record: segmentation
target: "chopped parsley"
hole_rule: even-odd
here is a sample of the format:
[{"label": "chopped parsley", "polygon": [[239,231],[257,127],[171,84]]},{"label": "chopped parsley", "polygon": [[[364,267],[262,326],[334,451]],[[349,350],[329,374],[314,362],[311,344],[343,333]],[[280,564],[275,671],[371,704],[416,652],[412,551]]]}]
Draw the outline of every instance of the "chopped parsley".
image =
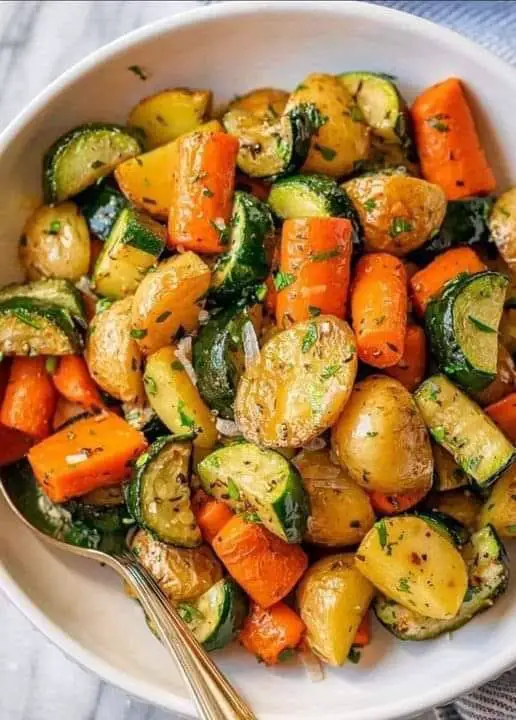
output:
[{"label": "chopped parsley", "polygon": [[320,375],[321,379],[326,380],[331,378],[335,376],[339,371],[342,365],[338,364],[334,364],[326,367]]},{"label": "chopped parsley", "polygon": [[366,437],[369,438],[373,438],[377,436],[378,436],[378,432],[374,431],[369,431],[366,433]]},{"label": "chopped parsley", "polygon": [[54,235],[58,234],[61,228],[61,222],[58,220],[53,220],[50,224],[49,228],[47,232],[48,234],[53,235]]},{"label": "chopped parsley", "polygon": [[516,524],[513,524],[505,526],[505,530],[510,533],[516,533]]},{"label": "chopped parsley", "polygon": [[204,614],[198,610],[195,606],[187,603],[182,602],[177,605],[177,609],[184,622],[188,624],[192,623],[193,620],[204,620]]},{"label": "chopped parsley", "polygon": [[399,581],[397,589],[401,592],[405,592],[409,593],[411,592],[410,587],[410,582],[408,578],[404,577],[401,577]]},{"label": "chopped parsley", "polygon": [[156,395],[157,393],[157,386],[156,381],[152,377],[148,375],[144,375],[144,379],[143,377],[145,387],[147,394],[152,395]]},{"label": "chopped parsley", "polygon": [[248,512],[243,515],[244,522],[254,524],[259,524],[261,523],[261,519],[257,512]]},{"label": "chopped parsley", "polygon": [[363,204],[363,206],[366,211],[366,212],[370,212],[374,210],[375,209],[377,204],[376,199],[372,198],[368,198]]},{"label": "chopped parsley", "polygon": [[384,518],[378,522],[377,522],[375,526],[377,531],[380,545],[383,550],[387,544],[388,535],[387,534],[387,529]]},{"label": "chopped parsley", "polygon": [[264,283],[263,283],[257,287],[255,291],[255,296],[257,301],[259,302],[263,302],[263,301],[267,295],[268,289],[266,284]]},{"label": "chopped parsley", "polygon": [[177,408],[181,425],[188,428],[193,429],[195,428],[195,422],[185,411],[185,404],[183,400],[179,400]]},{"label": "chopped parsley", "polygon": [[438,402],[438,396],[441,392],[441,388],[437,385],[434,383],[430,382],[427,386],[427,395],[430,400],[434,402]]},{"label": "chopped parsley", "polygon": [[396,237],[403,233],[412,231],[413,227],[412,223],[405,218],[401,217],[394,217],[389,228],[388,233],[391,237]]},{"label": "chopped parsley", "polygon": [[97,301],[95,307],[95,314],[99,314],[103,312],[109,308],[113,303],[114,301],[108,298],[104,298]]},{"label": "chopped parsley", "polygon": [[135,64],[128,67],[128,70],[132,72],[143,81],[147,80],[148,76],[146,72],[138,65]]},{"label": "chopped parsley", "polygon": [[54,356],[48,356],[45,360],[45,369],[48,374],[52,375],[56,372],[58,364],[58,358]]},{"label": "chopped parsley", "polygon": [[450,118],[447,114],[440,113],[431,117],[426,120],[427,124],[434,129],[440,132],[449,132],[449,125],[443,121]]},{"label": "chopped parsley", "polygon": [[184,366],[182,362],[180,360],[176,359],[171,364],[171,368],[176,371],[184,371]]},{"label": "chopped parsley", "polygon": [[317,307],[318,306],[308,305],[308,310],[310,317],[316,317],[320,315],[321,313],[321,308]]},{"label": "chopped parsley", "polygon": [[307,330],[303,338],[301,348],[303,353],[307,352],[313,347],[317,340],[318,336],[317,327],[315,323],[309,323]]},{"label": "chopped parsley", "polygon": [[316,262],[324,261],[341,255],[341,250],[337,247],[330,250],[312,254],[310,257],[311,261]]},{"label": "chopped parsley", "polygon": [[295,657],[296,656],[296,652],[294,648],[286,648],[278,654],[278,661],[281,663],[285,662]]},{"label": "chopped parsley", "polygon": [[329,162],[333,160],[337,154],[336,150],[327,146],[321,145],[318,143],[314,143],[314,149],[318,151],[324,159]]},{"label": "chopped parsley", "polygon": [[485,324],[481,321],[474,317],[469,314],[468,318],[471,323],[480,331],[486,333],[496,333],[497,330]]},{"label": "chopped parsley", "polygon": [[228,494],[230,499],[236,501],[240,500],[240,492],[238,487],[235,483],[231,478],[229,478],[227,487],[228,489]]},{"label": "chopped parsley", "polygon": [[296,276],[294,274],[286,272],[278,271],[274,277],[274,284],[277,291],[280,291],[288,287],[293,284],[296,280]]},{"label": "chopped parsley", "polygon": [[171,311],[165,311],[159,315],[156,319],[156,323],[161,323],[165,321],[171,314]]},{"label": "chopped parsley", "polygon": [[143,329],[133,328],[130,332],[130,336],[135,339],[141,339],[145,338],[147,334],[147,330]]},{"label": "chopped parsley", "polygon": [[207,187],[206,186],[203,190],[203,196],[210,198],[214,196],[214,192],[210,189]]},{"label": "chopped parsley", "polygon": [[442,444],[446,438],[447,434],[447,430],[442,426],[437,426],[429,429],[432,436],[438,443]]},{"label": "chopped parsley", "polygon": [[364,121],[364,117],[363,113],[358,105],[354,105],[351,109],[350,114],[351,119],[355,122],[362,122]]}]

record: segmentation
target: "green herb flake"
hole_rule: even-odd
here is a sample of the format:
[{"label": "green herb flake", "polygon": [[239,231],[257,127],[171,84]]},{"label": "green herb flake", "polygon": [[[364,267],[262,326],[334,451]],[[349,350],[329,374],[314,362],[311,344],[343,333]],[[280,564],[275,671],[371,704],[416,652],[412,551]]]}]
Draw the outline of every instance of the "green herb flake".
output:
[{"label": "green herb flake", "polygon": [[441,392],[441,388],[436,384],[432,382],[429,382],[426,387],[426,392],[428,399],[434,402],[438,402],[438,396]]},{"label": "green herb flake", "polygon": [[57,220],[53,220],[50,224],[48,231],[47,229],[47,234],[54,235],[58,234],[61,228],[61,221]]},{"label": "green herb flake", "polygon": [[318,337],[317,327],[315,323],[309,323],[307,330],[303,338],[301,348],[303,353],[308,352],[314,345],[317,341]]},{"label": "green herb flake", "polygon": [[240,500],[240,492],[238,487],[235,483],[230,477],[227,484],[229,499],[236,501]]},{"label": "green herb flake", "polygon": [[507,218],[511,217],[510,216],[510,212],[504,207],[500,206],[498,209],[499,212]]},{"label": "green herb flake", "polygon": [[485,324],[481,321],[474,317],[469,314],[468,318],[471,323],[480,331],[486,333],[496,333],[497,330]]},{"label": "green herb flake", "polygon": [[274,283],[275,287],[278,292],[288,287],[293,284],[296,280],[296,276],[294,274],[286,272],[278,271],[274,277]]},{"label": "green herb flake", "polygon": [[377,206],[377,202],[375,198],[368,198],[363,204],[364,209],[368,212],[372,212],[376,207]]},{"label": "green herb flake", "polygon": [[183,400],[179,400],[177,408],[181,425],[190,429],[195,429],[195,422],[185,411],[185,404]]},{"label": "green herb flake", "polygon": [[505,530],[509,533],[514,534],[512,533],[516,533],[516,524],[512,524],[505,526]]},{"label": "green herb flake", "polygon": [[148,375],[144,375],[143,379],[146,391],[148,395],[157,395],[157,386],[156,381],[152,377]]},{"label": "green herb flake", "polygon": [[319,143],[314,143],[314,149],[320,153],[324,160],[331,162],[336,157],[337,153],[334,149],[327,146],[320,145]]},{"label": "green herb flake", "polygon": [[99,160],[96,160],[92,162],[90,166],[93,169],[100,169],[100,168],[105,166],[105,164],[103,161]]},{"label": "green herb flake", "polygon": [[50,375],[54,375],[57,369],[58,365],[58,358],[54,356],[48,356],[45,360],[45,368],[46,372]]},{"label": "green herb flake", "polygon": [[413,227],[412,223],[405,218],[401,217],[394,217],[389,228],[388,233],[391,237],[396,237],[403,233],[412,231]]},{"label": "green herb flake", "polygon": [[372,438],[377,437],[379,433],[375,431],[370,431],[366,432],[366,437],[368,438]]},{"label": "green herb flake", "polygon": [[182,362],[180,360],[176,359],[171,364],[171,368],[176,371],[184,371],[184,366]]},{"label": "green herb flake", "polygon": [[330,250],[312,254],[310,257],[310,261],[316,262],[325,261],[332,258],[340,256],[342,254],[340,248],[337,247]]},{"label": "green herb flake", "polygon": [[134,339],[142,339],[146,337],[148,331],[144,329],[133,328],[130,332],[130,336]]},{"label": "green herb flake", "polygon": [[377,522],[375,526],[377,531],[380,545],[383,550],[386,547],[388,538],[387,529],[384,518],[378,522]]},{"label": "green herb flake", "polygon": [[318,306],[308,305],[308,310],[310,317],[316,317],[320,315],[321,313],[321,308],[317,307]]},{"label": "green herb flake", "polygon": [[259,302],[263,302],[265,299],[267,295],[268,291],[267,284],[263,283],[256,288],[255,293],[256,300]]},{"label": "green herb flake", "polygon": [[148,76],[146,72],[138,65],[135,64],[128,67],[129,72],[130,71],[138,77],[143,81],[147,80]]},{"label": "green herb flake", "polygon": [[341,364],[334,364],[326,367],[323,371],[320,376],[322,380],[327,380],[333,377],[338,373],[341,368]]},{"label": "green herb flake", "polygon": [[286,648],[278,654],[278,660],[281,664],[282,663],[286,662],[292,659],[296,656],[296,652],[294,648]]},{"label": "green herb flake", "polygon": [[210,198],[214,196],[214,192],[210,189],[206,187],[205,187],[202,192],[203,196]]},{"label": "green herb flake", "polygon": [[445,441],[447,434],[447,430],[442,426],[436,426],[431,428],[430,427],[430,432],[435,441],[441,444]]},{"label": "green herb flake", "polygon": [[351,119],[355,122],[364,122],[364,116],[362,111],[358,105],[354,105],[351,109],[350,114]]},{"label": "green herb flake", "polygon": [[192,623],[195,620],[201,621],[204,620],[204,614],[198,610],[195,606],[187,603],[182,602],[177,605],[177,609],[184,622],[188,624]]},{"label": "green herb flake", "polygon": [[440,132],[449,132],[449,125],[443,121],[450,118],[447,114],[440,113],[431,117],[426,120],[427,124],[434,129]]},{"label": "green herb flake", "polygon": [[348,660],[353,664],[357,664],[360,662],[361,658],[361,653],[356,646],[352,646],[349,651],[348,656]]},{"label": "green herb flake", "polygon": [[165,321],[171,315],[171,311],[165,311],[159,315],[156,319],[156,323],[161,323]]},{"label": "green herb flake", "polygon": [[112,305],[114,301],[110,299],[106,298],[104,298],[97,301],[95,307],[95,312],[96,314],[100,314],[106,310]]},{"label": "green herb flake", "polygon": [[261,523],[261,519],[257,512],[248,512],[243,515],[243,518],[246,523],[255,524],[259,524]]},{"label": "green herb flake", "polygon": [[35,329],[41,329],[41,325],[31,318],[27,311],[20,309],[12,310],[12,314],[21,322]]},{"label": "green herb flake", "polygon": [[411,592],[409,579],[405,577],[400,578],[397,588],[399,590],[397,591],[410,593]]}]

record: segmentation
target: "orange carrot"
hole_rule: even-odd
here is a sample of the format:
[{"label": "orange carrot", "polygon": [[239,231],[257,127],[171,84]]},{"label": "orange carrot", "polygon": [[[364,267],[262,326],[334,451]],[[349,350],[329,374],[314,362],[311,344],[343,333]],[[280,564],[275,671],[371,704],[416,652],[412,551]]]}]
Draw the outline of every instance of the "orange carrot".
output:
[{"label": "orange carrot", "polygon": [[131,463],[146,447],[145,437],[114,413],[107,412],[102,414],[78,420],[59,432],[49,437],[31,448],[28,457],[35,475],[52,501],[63,502],[73,497],[82,495],[97,488],[119,484],[131,471]]},{"label": "orange carrot", "polygon": [[239,638],[243,646],[251,653],[268,665],[277,664],[281,659],[281,653],[288,649],[292,649],[298,646],[305,630],[305,625],[299,616],[282,601],[267,609],[265,609],[252,602],[250,612],[243,625]]},{"label": "orange carrot", "polygon": [[100,393],[95,383],[90,376],[85,360],[79,356],[70,355],[61,357],[57,370],[52,377],[55,386],[59,393],[70,402],[82,405],[85,409],[93,411],[102,409],[104,406]]},{"label": "orange carrot", "polygon": [[[33,439],[29,436],[14,429],[5,426],[0,423],[0,467],[11,464],[22,458],[32,445]],[[0,404],[3,400],[8,382],[10,371],[10,364],[9,360],[3,360],[0,364]]]},{"label": "orange carrot", "polygon": [[425,373],[427,352],[426,351],[426,337],[422,328],[416,325],[408,325],[406,331],[403,356],[397,364],[391,367],[385,369],[386,374],[398,380],[412,393],[424,379]]},{"label": "orange carrot", "polygon": [[369,497],[374,510],[379,513],[387,515],[396,514],[406,511],[420,502],[429,492],[428,487],[420,490],[416,490],[398,494],[386,494],[376,491],[369,493]]},{"label": "orange carrot", "polygon": [[230,508],[224,502],[210,499],[194,511],[195,516],[203,537],[206,542],[211,544],[214,538],[231,519],[234,515]]},{"label": "orange carrot", "polygon": [[76,403],[71,402],[62,397],[58,397],[52,423],[53,432],[57,430],[72,419],[81,415],[84,415],[85,411],[84,407]]},{"label": "orange carrot", "polygon": [[407,284],[405,267],[400,259],[385,253],[376,253],[362,256],[355,269],[355,275],[351,295],[351,311],[353,328],[356,334],[358,355],[363,362],[378,368],[386,368],[396,365],[403,358],[407,320]]},{"label": "orange carrot", "polygon": [[472,195],[491,193],[495,188],[496,182],[481,145],[472,114],[464,93],[461,81],[456,78],[450,78],[445,81],[430,87],[417,97],[411,110],[417,147],[423,176],[429,181],[441,186],[450,201]]},{"label": "orange carrot", "polygon": [[287,323],[305,320],[314,314],[332,314],[343,319],[346,314],[346,305],[349,286],[350,267],[352,247],[352,227],[350,221],[343,218],[321,217],[287,219],[283,225],[281,241],[279,272],[276,276],[276,286],[278,290],[276,316],[278,325],[282,327]]},{"label": "orange carrot", "polygon": [[178,139],[178,166],[173,178],[172,204],[169,217],[169,245],[171,249],[179,245],[199,253],[220,253],[224,251],[227,240],[225,236],[230,220],[235,177],[236,158],[240,144],[235,137],[221,132],[207,133],[196,132]]},{"label": "orange carrot", "polygon": [[411,277],[409,284],[411,291],[411,299],[415,310],[420,316],[424,315],[428,302],[441,291],[446,283],[463,273],[474,273],[486,270],[485,266],[474,251],[468,247],[458,247],[446,251],[435,258],[431,263]]},{"label": "orange carrot", "polygon": [[12,428],[38,439],[46,437],[51,432],[51,423],[57,400],[57,394],[50,377],[45,367],[46,357],[15,357],[12,362],[8,382],[0,413],[0,422],[7,427]]},{"label": "orange carrot", "polygon": [[513,443],[516,442],[516,392],[507,396],[501,400],[486,407],[484,410]]},{"label": "orange carrot", "polygon": [[299,545],[289,544],[271,533],[261,525],[248,522],[236,515],[226,524],[213,540],[213,548],[229,572],[253,600],[263,607],[268,608],[281,600],[292,590],[307,568],[308,558]]},{"label": "orange carrot", "polygon": [[371,628],[370,615],[368,611],[363,618],[356,632],[355,639],[354,637],[353,645],[363,647],[367,646],[370,642]]}]

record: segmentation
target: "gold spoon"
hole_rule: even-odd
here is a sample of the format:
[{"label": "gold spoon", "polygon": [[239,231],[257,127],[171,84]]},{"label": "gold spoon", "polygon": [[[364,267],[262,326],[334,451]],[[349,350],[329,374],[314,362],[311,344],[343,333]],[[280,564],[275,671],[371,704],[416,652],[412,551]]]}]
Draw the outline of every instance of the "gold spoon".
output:
[{"label": "gold spoon", "polygon": [[128,583],[137,596],[145,612],[156,628],[164,645],[174,659],[185,684],[188,688],[195,703],[199,716],[203,720],[256,720],[256,717],[204,650],[186,625],[177,611],[167,599],[153,578],[128,549],[116,554],[110,554],[96,550],[72,545],[44,533],[32,525],[15,504],[3,482],[0,479],[0,491],[12,511],[35,534],[49,544],[62,550],[103,563],[117,572],[124,581]]}]

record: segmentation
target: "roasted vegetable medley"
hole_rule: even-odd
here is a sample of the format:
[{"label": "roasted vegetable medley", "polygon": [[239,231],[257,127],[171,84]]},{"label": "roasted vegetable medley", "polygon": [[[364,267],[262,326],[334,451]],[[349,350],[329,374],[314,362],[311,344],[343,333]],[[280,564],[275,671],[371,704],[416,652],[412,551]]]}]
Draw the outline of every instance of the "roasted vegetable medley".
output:
[{"label": "roasted vegetable medley", "polygon": [[501,538],[516,536],[516,369],[516,188],[498,194],[461,81],[453,77],[423,91],[409,109],[391,76],[368,71],[308,75],[292,92],[264,87],[233,99],[215,119],[209,90],[166,89],[146,98],[130,111],[126,127],[100,122],[76,127],[57,139],[42,161],[45,203],[28,218],[19,244],[26,280],[0,289],[0,462],[3,480],[23,511],[40,529],[71,542],[116,553],[127,543],[207,650],[219,649],[236,639],[261,661],[271,665],[296,655],[336,665],[357,660],[371,639],[371,615],[401,640],[426,640],[457,629],[494,603],[507,586],[509,571]]}]

